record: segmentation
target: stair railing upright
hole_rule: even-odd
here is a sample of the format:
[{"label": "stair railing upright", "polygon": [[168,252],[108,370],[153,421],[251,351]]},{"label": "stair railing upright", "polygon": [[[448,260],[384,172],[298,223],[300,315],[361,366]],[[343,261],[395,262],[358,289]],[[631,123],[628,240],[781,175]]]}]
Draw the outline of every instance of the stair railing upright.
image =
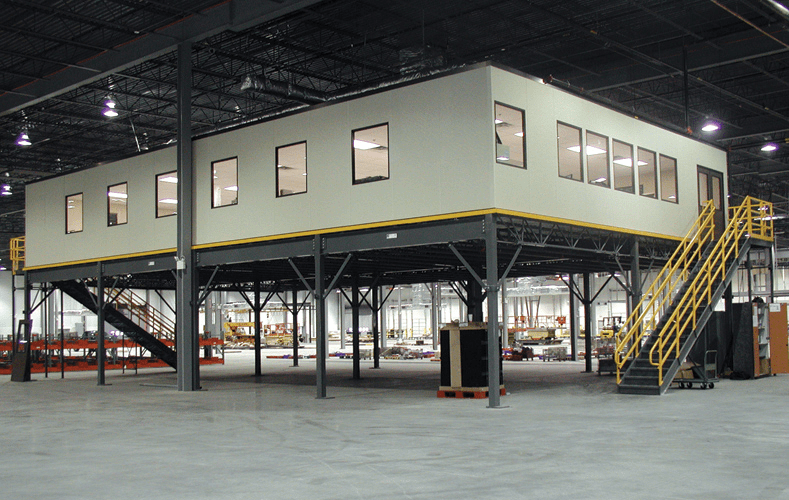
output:
[{"label": "stair railing upright", "polygon": [[680,298],[674,310],[658,336],[657,341],[650,351],[650,363],[658,368],[658,384],[663,385],[664,366],[673,353],[673,359],[679,357],[682,345],[681,338],[684,332],[692,331],[696,328],[700,309],[710,304],[718,282],[724,280],[731,265],[739,256],[741,241],[746,238],[757,238],[772,242],[773,234],[773,208],[771,203],[747,196],[742,204],[730,208],[731,213],[729,223],[697,275],[693,280],[684,295]]},{"label": "stair railing upright", "polygon": [[628,360],[636,356],[644,337],[649,335],[655,328],[662,315],[688,276],[690,270],[700,258],[706,245],[714,238],[714,220],[715,208],[711,199],[703,207],[701,213],[650,286],[642,295],[642,299],[623,324],[616,336],[615,360],[617,368],[617,383],[621,382],[623,371]]},{"label": "stair railing upright", "polygon": [[175,334],[175,322],[159,311],[151,306],[141,297],[132,291],[127,289],[122,292],[115,299],[115,303],[126,306],[129,318],[142,328],[148,331],[152,334],[163,337],[165,339],[173,341]]}]

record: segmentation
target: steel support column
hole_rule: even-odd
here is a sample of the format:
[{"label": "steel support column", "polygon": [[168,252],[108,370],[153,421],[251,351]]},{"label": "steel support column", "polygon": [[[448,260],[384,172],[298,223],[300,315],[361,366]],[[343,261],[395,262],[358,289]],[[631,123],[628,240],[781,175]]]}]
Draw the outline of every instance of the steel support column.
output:
[{"label": "steel support column", "polygon": [[254,304],[253,308],[255,328],[254,333],[254,354],[255,376],[261,376],[262,372],[261,367],[261,313],[260,295],[261,289],[260,281],[256,280],[254,284]]},{"label": "steel support column", "polygon": [[178,45],[177,92],[177,112],[178,116],[177,149],[178,202],[177,213],[176,320],[177,380],[178,391],[194,391],[200,389],[199,374],[199,344],[197,332],[196,299],[197,275],[194,256],[192,251],[193,237],[193,162],[191,118],[192,72],[192,42],[184,42]]},{"label": "steel support column", "polygon": [[[500,384],[501,376],[500,369],[501,349],[499,345],[498,318],[499,285],[497,233],[495,221],[492,214],[487,214],[485,218],[486,234],[485,232],[486,271],[488,316],[487,329],[487,342],[489,402],[489,408],[500,408]],[[475,279],[469,289],[474,286]],[[481,302],[479,308],[481,313]]]},{"label": "steel support column", "polygon": [[360,335],[359,331],[360,319],[360,296],[358,280],[358,273],[354,271],[352,282],[352,295],[351,299],[352,319],[352,337],[353,359],[353,379],[358,381],[361,377],[360,372]]},{"label": "steel support column", "polygon": [[294,285],[292,293],[292,331],[293,353],[293,367],[299,367],[299,342],[298,327],[299,323],[298,318],[299,309],[298,294],[298,287]]},{"label": "steel support column", "polygon": [[575,285],[575,275],[573,274],[568,275],[569,281],[569,321],[571,350],[571,358],[574,362],[578,360],[578,353],[577,344],[579,336],[579,325],[578,300],[574,292],[573,288]]},{"label": "steel support column", "polygon": [[439,334],[439,325],[440,319],[439,319],[441,299],[441,285],[438,283],[434,283],[430,286],[432,287],[431,302],[431,321],[432,343],[432,349],[437,352],[440,335]]},{"label": "steel support column", "polygon": [[373,368],[377,369],[380,368],[380,351],[379,342],[380,338],[379,333],[379,315],[381,312],[381,308],[379,302],[379,288],[377,285],[373,285],[371,291],[372,295],[371,299],[372,303],[372,321],[373,343]]},{"label": "steel support column", "polygon": [[592,373],[592,314],[593,308],[591,286],[591,273],[583,273],[584,285],[584,312],[585,316],[584,320],[585,330],[584,344],[585,348],[585,373]]},{"label": "steel support column", "polygon": [[97,384],[101,386],[105,385],[105,367],[106,355],[104,338],[105,336],[105,317],[104,310],[105,306],[104,289],[104,276],[103,263],[97,264],[97,287],[96,291],[97,299],[97,373]]},{"label": "steel support column", "polygon": [[[640,268],[640,245],[638,240],[634,239],[633,245],[631,249],[631,254],[630,285],[631,290],[630,305],[630,314],[639,309],[639,305],[642,297],[642,284]],[[640,351],[640,345],[636,347],[636,354]]]},{"label": "steel support column", "polygon": [[382,298],[380,306],[380,317],[381,349],[387,349],[387,325],[388,327],[386,302],[388,295],[383,295],[382,291],[379,287],[379,294]]},{"label": "steel support column", "polygon": [[316,313],[316,376],[317,398],[326,398],[326,363],[327,345],[326,310],[325,273],[325,258],[322,245],[324,241],[320,235],[315,235],[314,240],[315,289]]}]

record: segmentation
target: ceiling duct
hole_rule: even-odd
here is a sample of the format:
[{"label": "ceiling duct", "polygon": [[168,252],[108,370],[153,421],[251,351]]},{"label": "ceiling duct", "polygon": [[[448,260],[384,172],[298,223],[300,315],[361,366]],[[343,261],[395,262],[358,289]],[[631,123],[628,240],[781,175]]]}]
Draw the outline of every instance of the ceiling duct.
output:
[{"label": "ceiling duct", "polygon": [[446,58],[442,49],[429,45],[425,46],[419,46],[406,48],[399,50],[400,71],[401,75],[413,73],[420,73],[424,71],[443,67],[446,63]]},{"label": "ceiling duct", "polygon": [[241,83],[240,90],[250,92],[254,91],[301,102],[307,104],[315,104],[327,101],[327,96],[322,92],[284,82],[273,80],[262,75],[248,74]]}]

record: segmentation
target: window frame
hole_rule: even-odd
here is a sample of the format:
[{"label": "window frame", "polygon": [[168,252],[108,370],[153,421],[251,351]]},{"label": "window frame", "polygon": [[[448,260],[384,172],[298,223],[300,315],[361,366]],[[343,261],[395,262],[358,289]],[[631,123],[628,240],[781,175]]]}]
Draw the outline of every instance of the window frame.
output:
[{"label": "window frame", "polygon": [[643,151],[652,154],[654,158],[653,167],[653,174],[655,187],[655,191],[654,195],[648,195],[641,193],[641,178],[640,165],[639,167],[638,178],[639,196],[657,200],[660,200],[658,170],[658,153],[654,151],[636,145],[636,155],[634,159],[637,166],[640,158],[639,152]]},{"label": "window frame", "polygon": [[[64,202],[65,212],[65,235],[80,233],[84,231],[84,191],[71,194],[65,196]],[[69,231],[69,212],[68,203],[68,199],[75,196],[81,196],[82,203],[82,207],[80,213],[80,229],[77,231]]]},{"label": "window frame", "polygon": [[[114,184],[107,187],[107,227],[113,227],[128,224],[128,181],[118,183]],[[125,193],[127,197],[125,198],[126,202],[125,208],[126,208],[126,222],[112,224],[110,223],[111,207],[111,198],[109,194],[112,188],[122,185],[126,185],[126,191]]]},{"label": "window frame", "polygon": [[[658,152],[658,172],[660,176],[660,200],[665,201],[671,203],[679,204],[678,179],[678,160],[675,158]],[[674,164],[674,193],[675,199],[673,200],[664,198],[663,195],[662,174],[660,171],[660,167],[662,158],[673,160]]]},{"label": "window frame", "polygon": [[513,164],[506,161],[502,161],[498,159],[498,150],[493,154],[496,158],[496,163],[526,170],[527,168],[527,150],[525,112],[525,110],[499,101],[494,101],[494,144],[498,147],[498,143],[495,138],[498,134],[496,130],[496,106],[501,106],[510,109],[510,110],[520,112],[521,120],[521,130],[523,134],[521,138],[522,143],[523,161],[523,166]]},{"label": "window frame", "polygon": [[[211,190],[210,194],[211,200],[211,209],[220,208],[238,205],[238,198],[239,182],[238,171],[239,167],[238,162],[238,156],[229,157],[211,162],[210,176],[211,178]],[[235,172],[236,188],[237,186],[235,201],[232,203],[216,205],[214,203],[214,186],[215,188],[214,167],[215,164],[225,162],[230,160],[235,160]]]},{"label": "window frame", "polygon": [[[177,203],[175,213],[164,215],[159,215],[159,178],[166,176],[171,175],[178,178],[178,170],[173,170],[171,171],[163,172],[155,175],[155,209],[156,219],[157,219],[175,216],[177,215]],[[177,187],[176,190],[176,201],[179,202],[177,195]],[[180,179],[177,180],[180,182]]]},{"label": "window frame", "polygon": [[308,178],[305,181],[304,191],[302,191],[284,194],[280,194],[279,163],[279,150],[297,145],[304,144],[304,173],[308,174],[308,149],[307,140],[303,140],[275,147],[275,198],[280,198],[308,193],[308,183],[309,175],[304,176]]},{"label": "window frame", "polygon": [[[588,178],[587,183],[588,184],[610,189],[613,185],[611,171],[611,137],[586,129],[583,143],[582,145],[583,155],[586,165],[586,174]],[[606,143],[606,175],[607,183],[594,183],[589,169],[588,139],[589,133],[605,139]]]},{"label": "window frame", "polygon": [[617,178],[616,173],[616,160],[612,159],[612,165],[614,181],[612,188],[616,191],[628,194],[636,194],[636,169],[638,162],[638,160],[636,156],[635,145],[612,137],[611,147],[614,158],[616,156],[614,151],[615,147],[615,143],[629,147],[631,163],[630,170],[630,178],[631,182],[630,186],[630,190],[615,187]]},{"label": "window frame", "polygon": [[[390,147],[390,131],[389,122],[384,122],[374,125],[351,130],[351,142],[350,140],[352,167],[352,185],[367,184],[380,181],[389,180],[391,177],[391,165],[389,153]],[[387,152],[387,173],[386,178],[365,180],[356,180],[356,160],[355,149],[353,144],[355,139],[355,133],[380,127],[386,126],[387,142],[386,148]]]},{"label": "window frame", "polygon": [[[583,161],[585,145],[583,139],[583,128],[572,125],[568,123],[557,120],[556,132],[557,142],[557,169],[559,177],[560,178],[584,183],[585,179],[584,170],[584,161]],[[559,131],[559,126],[561,125],[577,130],[579,134],[580,150],[578,153],[580,166],[580,178],[578,179],[561,175],[560,151],[559,138],[560,138]]]}]

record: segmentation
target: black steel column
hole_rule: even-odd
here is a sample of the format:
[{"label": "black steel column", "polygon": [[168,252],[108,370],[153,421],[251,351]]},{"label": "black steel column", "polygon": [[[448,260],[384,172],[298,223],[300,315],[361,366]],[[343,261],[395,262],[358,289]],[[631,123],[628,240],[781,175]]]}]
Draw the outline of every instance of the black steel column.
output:
[{"label": "black steel column", "polygon": [[371,295],[372,293],[372,320],[373,342],[373,368],[380,368],[379,359],[380,361],[379,332],[379,316],[380,312],[379,297],[379,286],[372,286]]},{"label": "black steel column", "polygon": [[[500,387],[501,375],[500,370],[501,350],[499,346],[498,311],[499,300],[498,289],[498,256],[496,223],[492,214],[485,215],[486,241],[485,249],[486,253],[486,269],[488,317],[487,330],[487,352],[489,399],[489,408],[495,408],[500,407]],[[481,302],[479,305],[481,310]]]},{"label": "black steel column", "polygon": [[571,347],[571,358],[574,362],[578,360],[578,353],[577,344],[579,331],[578,302],[574,290],[575,282],[576,282],[574,273],[568,276],[569,290],[569,323]]},{"label": "black steel column", "polygon": [[750,254],[749,250],[746,256],[746,258],[747,286],[748,284],[748,303],[752,302],[753,298],[752,274],[752,263]]},{"label": "black steel column", "polygon": [[105,385],[105,345],[104,338],[105,334],[104,295],[103,263],[99,263],[97,267],[97,321],[98,325],[97,332],[97,368],[98,385]]},{"label": "black steel column", "polygon": [[293,367],[298,367],[299,363],[298,359],[299,355],[298,315],[299,310],[298,293],[298,288],[294,285],[292,293],[293,294],[292,301],[292,325],[293,359]]},{"label": "black steel column", "polygon": [[470,321],[478,322],[482,322],[484,318],[482,307],[482,286],[473,278],[469,280],[469,284],[467,297],[468,303],[468,313],[471,317]]},{"label": "black steel column", "polygon": [[325,292],[325,270],[324,255],[322,245],[323,241],[321,235],[316,235],[314,239],[315,281],[316,321],[316,374],[317,398],[326,398],[326,365],[327,343],[326,313]]},{"label": "black steel column", "polygon": [[584,285],[584,299],[583,299],[585,318],[584,317],[585,333],[585,373],[592,373],[592,303],[591,280],[591,273],[583,273]]},{"label": "black steel column", "polygon": [[358,280],[358,273],[354,271],[352,282],[352,295],[351,299],[352,317],[352,337],[353,359],[353,379],[358,381],[361,377],[360,372],[360,335],[359,328],[360,320],[359,316],[360,304],[360,296]]},{"label": "black steel column", "polygon": [[177,103],[178,124],[177,139],[177,166],[178,188],[177,232],[176,301],[176,316],[177,386],[179,391],[192,391],[200,389],[199,374],[199,341],[197,333],[196,290],[198,283],[194,257],[192,250],[193,238],[193,155],[192,147],[191,110],[192,79],[191,42],[183,42],[178,46]]},{"label": "black steel column", "polygon": [[774,279],[775,259],[775,255],[776,245],[774,241],[769,250],[769,267],[770,289],[770,301],[771,303],[775,302],[775,292]]},{"label": "black steel column", "polygon": [[[65,344],[64,319],[64,292],[60,290],[60,332],[60,356],[61,376],[62,380],[65,376],[65,357],[64,348]],[[12,275],[12,280],[14,279]]]},{"label": "black steel column", "polygon": [[255,376],[259,376],[262,374],[261,365],[261,326],[260,322],[261,318],[260,292],[261,294],[260,281],[256,279],[254,286],[254,305],[253,309],[255,326],[254,335],[254,350]]},{"label": "black steel column", "polygon": [[[635,314],[640,314],[639,306],[642,296],[642,285],[640,269],[640,245],[638,240],[634,239],[633,245],[631,249],[631,264],[630,277],[631,295],[630,308],[631,314],[635,311],[639,311]],[[633,339],[640,345],[636,346],[635,352],[638,353],[641,347],[641,341],[637,339]]]}]

